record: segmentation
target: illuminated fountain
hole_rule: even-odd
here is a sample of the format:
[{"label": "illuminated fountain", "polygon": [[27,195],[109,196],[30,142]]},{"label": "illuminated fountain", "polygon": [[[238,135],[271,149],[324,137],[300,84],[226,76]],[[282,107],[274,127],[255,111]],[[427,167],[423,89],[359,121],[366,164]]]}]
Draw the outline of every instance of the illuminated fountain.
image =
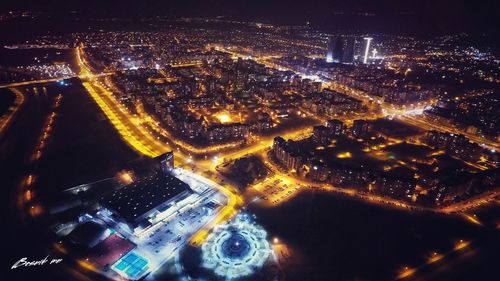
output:
[{"label": "illuminated fountain", "polygon": [[272,251],[269,243],[267,240],[267,233],[260,227],[251,222],[248,215],[242,214],[237,217],[232,221],[214,229],[213,233],[208,236],[206,243],[202,246],[203,258],[203,266],[213,270],[218,275],[230,279],[246,276],[251,274],[257,269],[261,268],[269,257]]}]

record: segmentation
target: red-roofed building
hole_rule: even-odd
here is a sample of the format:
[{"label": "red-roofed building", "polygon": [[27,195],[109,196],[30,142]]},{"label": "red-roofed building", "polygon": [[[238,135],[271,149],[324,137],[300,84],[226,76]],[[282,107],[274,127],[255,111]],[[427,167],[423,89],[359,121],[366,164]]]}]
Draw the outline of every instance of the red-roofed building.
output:
[{"label": "red-roofed building", "polygon": [[119,259],[130,251],[135,248],[135,244],[121,237],[116,234],[113,234],[91,249],[87,255],[88,261],[92,263],[101,268],[104,268],[113,264]]}]

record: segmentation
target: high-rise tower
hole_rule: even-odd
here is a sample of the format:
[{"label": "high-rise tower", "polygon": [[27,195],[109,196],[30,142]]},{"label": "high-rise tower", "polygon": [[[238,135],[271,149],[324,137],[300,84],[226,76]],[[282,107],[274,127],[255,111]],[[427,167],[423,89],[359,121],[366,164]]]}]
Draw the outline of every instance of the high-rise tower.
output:
[{"label": "high-rise tower", "polygon": [[355,37],[333,36],[329,38],[328,44],[327,48],[328,47],[326,59],[327,62],[348,63],[353,63],[354,57],[355,41]]}]

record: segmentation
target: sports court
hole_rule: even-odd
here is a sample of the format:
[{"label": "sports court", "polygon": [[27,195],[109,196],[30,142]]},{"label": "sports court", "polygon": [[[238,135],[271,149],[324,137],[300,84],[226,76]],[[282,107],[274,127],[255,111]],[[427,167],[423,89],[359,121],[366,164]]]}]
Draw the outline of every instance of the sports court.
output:
[{"label": "sports court", "polygon": [[121,275],[131,280],[136,280],[140,278],[146,271],[148,267],[148,261],[144,258],[134,252],[130,252],[119,260],[113,265],[113,270],[114,270]]}]

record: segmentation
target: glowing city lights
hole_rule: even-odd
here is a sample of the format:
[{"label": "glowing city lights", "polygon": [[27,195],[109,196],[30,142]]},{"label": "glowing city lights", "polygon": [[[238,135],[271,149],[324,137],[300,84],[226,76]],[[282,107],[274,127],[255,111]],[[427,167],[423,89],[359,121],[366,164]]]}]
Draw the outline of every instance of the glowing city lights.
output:
[{"label": "glowing city lights", "polygon": [[364,53],[363,63],[366,64],[368,62],[369,52],[371,41],[374,39],[370,37],[365,37],[364,40],[366,41]]},{"label": "glowing city lights", "polygon": [[272,251],[267,240],[267,233],[260,227],[256,225],[249,220],[247,215],[240,214],[231,222],[215,228],[213,233],[208,236],[206,243],[202,245],[203,257],[203,266],[213,270],[218,275],[230,279],[246,276],[251,274],[265,263]]},{"label": "glowing city lights", "polygon": [[223,124],[228,123],[230,123],[232,120],[229,114],[225,113],[220,113],[215,116],[219,121],[220,122]]}]

